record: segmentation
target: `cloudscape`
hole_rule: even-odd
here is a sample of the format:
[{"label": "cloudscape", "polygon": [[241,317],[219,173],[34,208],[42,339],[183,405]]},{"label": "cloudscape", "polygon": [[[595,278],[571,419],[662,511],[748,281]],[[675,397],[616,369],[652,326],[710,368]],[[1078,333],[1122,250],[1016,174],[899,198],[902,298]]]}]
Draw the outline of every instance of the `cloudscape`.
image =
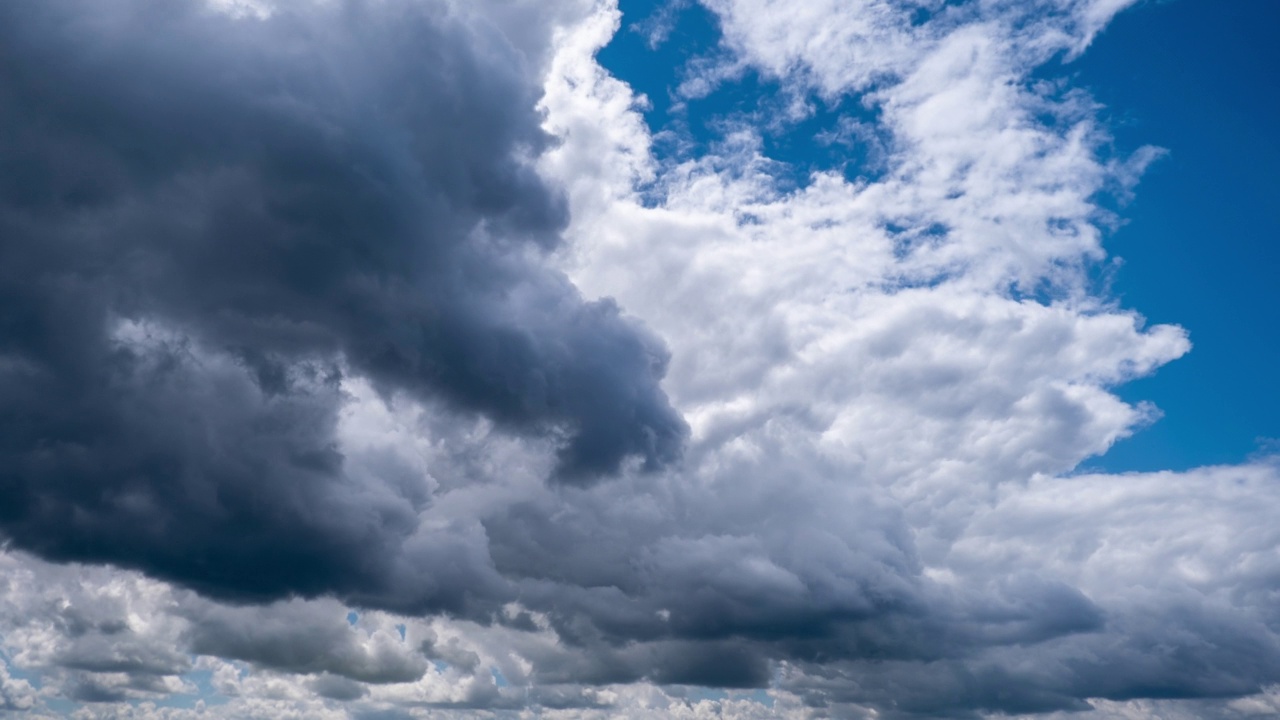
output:
[{"label": "cloudscape", "polygon": [[1155,272],[1114,253],[1147,176],[1181,152],[1144,139],[1088,60],[1114,23],[1185,6],[1115,0],[281,0],[10,0],[0,10],[0,716],[89,720],[517,718],[1242,718],[1280,715],[1280,473],[1272,440],[1223,464],[1146,454],[1113,464],[1111,452],[1163,423],[1160,398],[1125,389],[1200,351],[1176,317],[1152,320],[1125,297],[1126,278]]}]

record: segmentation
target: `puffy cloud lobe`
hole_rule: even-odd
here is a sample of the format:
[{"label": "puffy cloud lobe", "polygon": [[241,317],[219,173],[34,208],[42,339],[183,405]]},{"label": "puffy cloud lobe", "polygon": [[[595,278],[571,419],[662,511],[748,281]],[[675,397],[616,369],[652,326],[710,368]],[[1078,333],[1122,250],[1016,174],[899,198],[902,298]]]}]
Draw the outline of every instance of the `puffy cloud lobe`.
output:
[{"label": "puffy cloud lobe", "polygon": [[565,207],[528,162],[547,145],[536,112],[536,73],[493,27],[426,2],[280,4],[262,16],[228,17],[196,2],[64,2],[7,4],[0,12],[4,176],[0,188],[0,527],[16,544],[53,558],[119,562],[224,596],[257,599],[360,591],[362,600],[458,610],[495,583],[466,548],[474,537],[419,544],[418,566],[441,560],[457,569],[404,589],[391,571],[415,530],[423,495],[352,481],[334,435],[344,374],[366,376],[382,394],[441,398],[461,413],[475,413],[558,447],[556,479],[577,484],[617,471],[629,457],[654,470],[678,458],[686,430],[658,385],[668,359],[665,347],[607,300],[588,302],[543,260],[565,221]]},{"label": "puffy cloud lobe", "polygon": [[0,664],[0,711],[9,711],[14,712],[28,710],[34,706],[36,693],[30,683],[24,680],[12,678],[6,664]]}]

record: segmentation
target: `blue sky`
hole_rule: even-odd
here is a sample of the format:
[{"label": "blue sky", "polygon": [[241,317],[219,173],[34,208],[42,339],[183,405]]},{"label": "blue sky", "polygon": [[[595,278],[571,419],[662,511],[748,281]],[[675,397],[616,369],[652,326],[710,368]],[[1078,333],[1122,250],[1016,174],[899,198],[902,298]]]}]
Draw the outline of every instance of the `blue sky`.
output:
[{"label": "blue sky", "polygon": [[1069,69],[1108,109],[1105,115],[1121,149],[1149,143],[1169,149],[1169,155],[1149,168],[1132,203],[1120,211],[1128,222],[1107,242],[1111,252],[1126,260],[1114,287],[1122,302],[1157,322],[1176,322],[1189,329],[1195,350],[1147,379],[1138,380],[1120,391],[1125,398],[1154,400],[1166,413],[1162,421],[1115,447],[1099,464],[1111,470],[1144,470],[1236,462],[1280,436],[1280,417],[1273,405],[1280,392],[1280,287],[1275,274],[1280,262],[1280,148],[1280,93],[1272,92],[1280,51],[1270,32],[1280,21],[1280,5],[1264,0],[1219,3],[1179,0],[1146,4],[1121,15]]},{"label": "blue sky", "polygon": [[[670,3],[663,0],[639,0],[621,3],[623,28],[597,56],[601,65],[647,98],[649,105],[643,115],[659,139],[658,154],[681,158],[705,153],[711,144],[723,137],[723,121],[768,111],[780,101],[781,82],[747,68],[738,77],[713,86],[705,96],[681,97],[679,87],[693,72],[693,65],[721,56],[719,24],[714,13],[698,3]],[[848,98],[832,103],[817,102],[809,116],[764,133],[764,154],[791,167],[778,171],[798,183],[806,183],[810,171],[845,168],[851,176],[876,174],[877,170],[867,165],[864,147],[821,142],[819,135],[835,130],[841,117],[872,118],[874,112],[860,107],[855,100]]]}]

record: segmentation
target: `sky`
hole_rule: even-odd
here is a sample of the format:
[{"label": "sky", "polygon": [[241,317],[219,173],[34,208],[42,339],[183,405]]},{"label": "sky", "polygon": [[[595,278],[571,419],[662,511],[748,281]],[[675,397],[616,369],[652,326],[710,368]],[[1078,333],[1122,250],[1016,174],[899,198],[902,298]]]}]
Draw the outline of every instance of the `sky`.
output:
[{"label": "sky", "polygon": [[1269,200],[1280,187],[1280,143],[1269,130],[1280,117],[1280,99],[1257,90],[1268,68],[1280,67],[1280,52],[1263,35],[1278,11],[1271,3],[1254,0],[1216,7],[1200,2],[1152,3],[1120,16],[1077,63],[1078,81],[1109,109],[1104,113],[1118,142],[1130,147],[1147,142],[1168,149],[1169,155],[1151,168],[1131,203],[1122,211],[1127,223],[1108,241],[1109,250],[1129,264],[1116,278],[1115,291],[1126,305],[1136,308],[1153,321],[1178,323],[1190,331],[1196,350],[1160,372],[1120,389],[1126,399],[1150,398],[1166,413],[1161,421],[1114,448],[1100,463],[1109,470],[1143,470],[1229,463],[1273,446],[1280,433],[1280,421],[1267,405],[1280,391],[1269,361],[1277,355],[1275,328],[1280,326],[1267,269],[1276,265],[1274,238],[1280,235],[1280,213]]},{"label": "sky", "polygon": [[1280,481],[1275,290],[1280,100],[1266,90],[1279,57],[1267,34],[1280,12],[1269,0],[806,0],[48,0],[0,7],[0,717],[163,720],[270,718],[1028,718],[1104,720],[1265,717],[1280,714]]}]

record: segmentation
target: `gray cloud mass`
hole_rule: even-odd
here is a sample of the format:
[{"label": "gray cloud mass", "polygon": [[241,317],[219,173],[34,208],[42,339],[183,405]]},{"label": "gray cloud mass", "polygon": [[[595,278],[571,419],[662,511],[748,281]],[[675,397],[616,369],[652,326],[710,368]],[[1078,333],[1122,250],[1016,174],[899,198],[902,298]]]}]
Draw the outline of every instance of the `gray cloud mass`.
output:
[{"label": "gray cloud mass", "polygon": [[539,259],[557,244],[566,209],[528,163],[549,142],[539,127],[532,71],[496,30],[465,23],[431,4],[344,2],[242,22],[192,2],[59,2],[6,2],[0,12],[0,352],[0,527],[14,545],[59,560],[107,561],[135,567],[218,596],[263,600],[296,594],[357,593],[367,603],[461,611],[482,583],[461,577],[407,589],[391,569],[416,523],[414,497],[370,493],[348,478],[333,435],[343,373],[367,376],[380,392],[444,399],[460,412],[480,413],[509,429],[558,442],[557,481],[579,484],[615,472],[628,456],[655,470],[677,457],[687,430],[658,385],[667,359],[664,346],[607,300],[585,302],[569,281]]}]

